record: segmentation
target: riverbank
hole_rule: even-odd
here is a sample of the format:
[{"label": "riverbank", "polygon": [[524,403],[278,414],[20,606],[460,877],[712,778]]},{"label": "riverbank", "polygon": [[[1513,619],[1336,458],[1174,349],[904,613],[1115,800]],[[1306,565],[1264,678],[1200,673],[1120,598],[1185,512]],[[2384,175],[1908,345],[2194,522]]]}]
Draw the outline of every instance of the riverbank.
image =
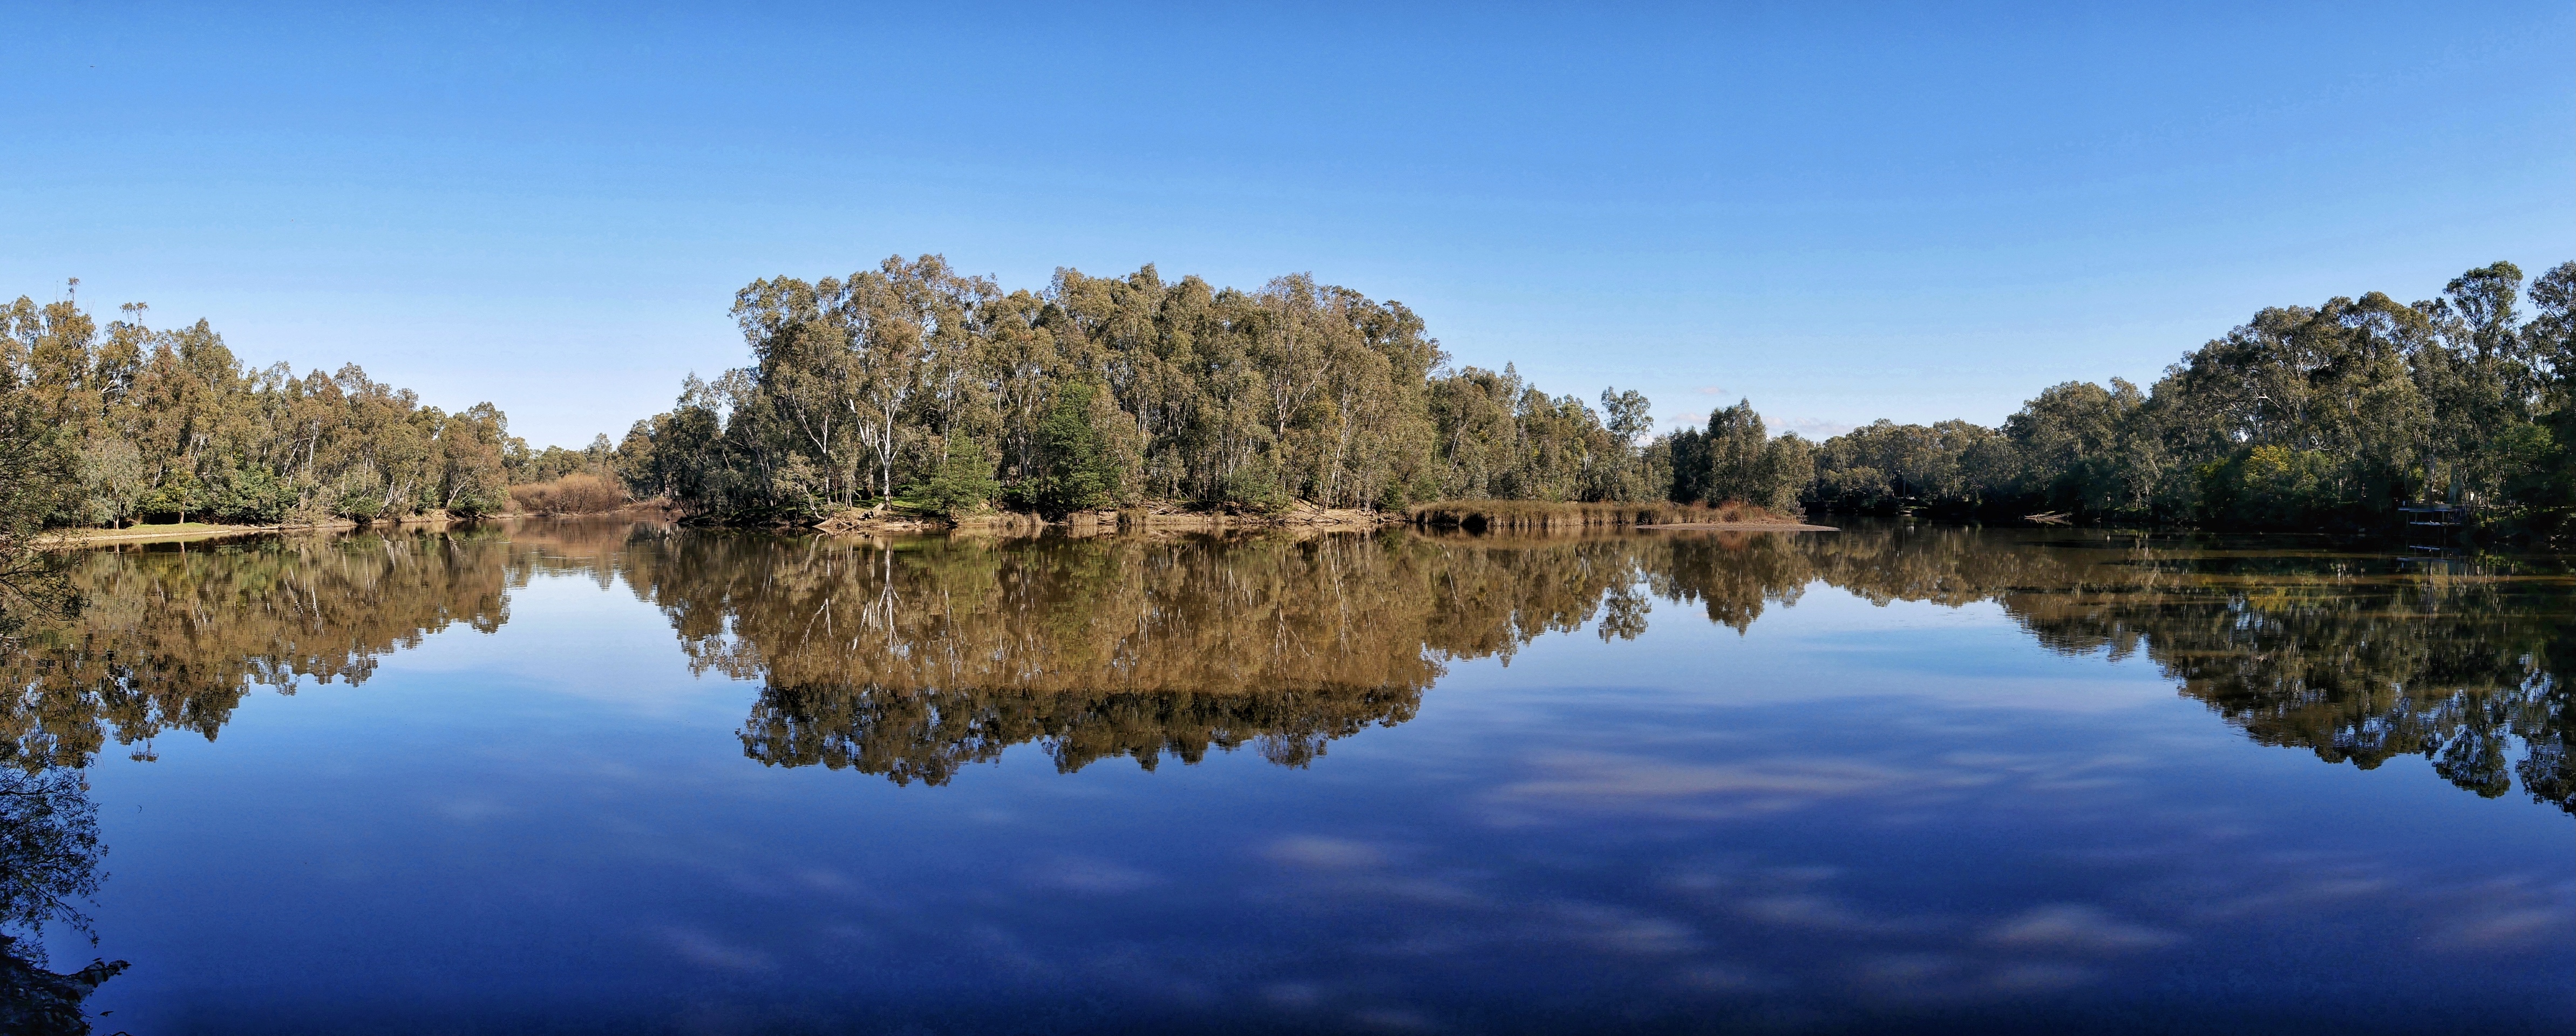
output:
[{"label": "riverbank", "polygon": [[348,519],[267,525],[242,525],[192,522],[128,526],[123,528],[86,528],[49,530],[40,537],[40,546],[50,549],[73,549],[104,545],[192,542],[259,535],[307,532],[343,532],[365,527],[430,526],[442,527],[476,519],[459,519],[439,510],[397,519],[386,519],[364,524]]},{"label": "riverbank", "polygon": [[1302,501],[1276,511],[1230,504],[1212,505],[1157,501],[1131,507],[1078,511],[1052,519],[1033,513],[1000,511],[949,517],[893,505],[846,509],[801,527],[827,534],[926,534],[947,531],[1024,536],[1050,531],[1071,535],[1096,535],[1127,531],[1214,531],[1284,529],[1360,531],[1395,526],[1468,531],[1569,531],[1587,529],[1689,530],[1694,529],[1750,532],[1835,530],[1748,504],[1603,503],[1483,500],[1425,503],[1402,511],[1354,508],[1329,508]]},{"label": "riverbank", "polygon": [[1789,521],[1739,521],[1735,522],[1700,522],[1647,524],[1634,526],[1638,531],[1661,531],[1706,530],[1742,532],[1830,532],[1841,531],[1836,527]]},{"label": "riverbank", "polygon": [[947,517],[884,506],[845,509],[810,527],[825,534],[881,534],[955,532],[1031,535],[1051,530],[1073,535],[1097,535],[1125,531],[1210,531],[1285,528],[1362,530],[1411,523],[1410,515],[1389,511],[1326,508],[1302,502],[1277,512],[1229,505],[1195,505],[1159,501],[1128,508],[1107,508],[1073,512],[1051,520],[1036,513],[1003,511]]},{"label": "riverbank", "polygon": [[1454,528],[1468,531],[1533,530],[1566,530],[1601,527],[1643,529],[1712,529],[1734,531],[1833,531],[1830,527],[1808,524],[1797,518],[1738,501],[1714,505],[1664,502],[1594,503],[1505,500],[1447,501],[1418,505],[1407,511],[1411,523],[1428,528]]},{"label": "riverbank", "polygon": [[[1710,530],[1744,532],[1836,531],[1747,505],[1612,504],[1529,501],[1465,501],[1418,505],[1405,511],[1327,508],[1304,502],[1276,511],[1234,506],[1155,502],[1132,508],[1079,511],[1050,520],[1038,514],[1006,511],[947,517],[882,506],[846,509],[802,528],[829,535],[886,535],[956,533],[1009,536],[1054,533],[1082,536],[1135,532],[1209,532],[1284,529],[1320,532],[1363,531],[1395,526],[1474,532],[1556,532],[1619,528],[1647,531]],[[606,518],[671,518],[667,508],[655,505],[631,505],[613,510],[590,513],[509,512],[462,520],[438,511],[363,524],[345,519],[319,523],[260,525],[192,523],[58,530],[47,533],[42,545],[55,550],[95,546],[208,541],[257,535],[417,526],[443,527],[471,521]]]}]

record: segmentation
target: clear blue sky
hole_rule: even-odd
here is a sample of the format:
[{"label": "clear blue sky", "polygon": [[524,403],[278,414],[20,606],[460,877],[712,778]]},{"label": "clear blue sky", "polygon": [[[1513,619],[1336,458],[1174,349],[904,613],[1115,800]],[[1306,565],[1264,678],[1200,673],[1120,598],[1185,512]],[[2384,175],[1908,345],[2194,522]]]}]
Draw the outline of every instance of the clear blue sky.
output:
[{"label": "clear blue sky", "polygon": [[12,155],[0,172],[0,293],[50,299],[75,275],[94,312],[147,300],[156,326],[208,317],[245,360],[334,368],[349,359],[450,409],[491,399],[533,443],[575,445],[668,406],[682,376],[744,362],[726,310],[734,289],[762,274],[842,274],[893,253],[934,252],[1010,286],[1038,287],[1060,264],[1100,275],[1145,264],[1245,287],[1293,270],[1415,306],[1461,364],[1517,365],[1553,393],[1641,387],[1667,419],[1747,395],[1778,426],[1825,432],[1874,418],[1999,420],[2036,389],[2065,379],[2152,378],[2166,363],[2266,306],[2379,290],[2413,301],[2467,267],[2506,258],[2534,271],[2576,256],[2576,9],[2551,3],[2023,5],[1327,6],[825,5],[602,6],[589,13],[435,6],[210,9],[101,3],[15,3],[1,44]]}]

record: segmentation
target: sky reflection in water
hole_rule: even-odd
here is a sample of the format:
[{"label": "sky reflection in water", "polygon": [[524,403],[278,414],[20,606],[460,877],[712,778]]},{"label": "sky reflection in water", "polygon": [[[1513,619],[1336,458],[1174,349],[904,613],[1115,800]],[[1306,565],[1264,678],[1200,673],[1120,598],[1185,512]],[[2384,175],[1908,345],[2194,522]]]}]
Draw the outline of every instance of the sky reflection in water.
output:
[{"label": "sky reflection in water", "polygon": [[1133,1026],[1382,1031],[1648,1030],[2563,1031],[2576,1017],[2576,827],[2567,814],[2572,585],[2554,559],[2494,561],[2427,574],[2369,554],[2074,532],[1858,529],[1830,536],[1384,537],[867,542],[570,524],[94,554],[83,563],[93,606],[79,631],[0,667],[24,691],[7,718],[20,761],[87,764],[107,855],[96,948],[56,935],[57,966],[103,953],[135,962],[90,1002],[129,1032],[1112,1030]]}]

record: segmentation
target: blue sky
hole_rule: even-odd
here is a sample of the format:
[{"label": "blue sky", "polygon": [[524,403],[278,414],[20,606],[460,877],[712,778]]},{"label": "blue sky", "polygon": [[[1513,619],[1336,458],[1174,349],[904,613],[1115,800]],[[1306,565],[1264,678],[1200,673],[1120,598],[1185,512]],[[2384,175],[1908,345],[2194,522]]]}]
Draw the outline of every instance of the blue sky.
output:
[{"label": "blue sky", "polygon": [[1013,287],[1039,287],[1058,265],[1114,274],[1146,264],[1244,287],[1295,270],[1414,306],[1460,364],[1517,366],[1553,393],[1643,388],[1668,419],[1747,395],[1778,426],[1823,433],[1872,419],[1998,421],[2039,388],[2063,380],[2141,379],[2261,308],[2375,290],[2424,299],[2460,270],[2503,258],[2535,271],[2576,256],[2576,11],[2564,2],[2479,4],[1424,6],[759,5],[561,7],[189,7],[17,4],[1,42],[14,154],[0,172],[0,294],[55,298],[69,276],[95,312],[147,300],[156,325],[209,318],[245,360],[334,368],[350,360],[443,406],[495,401],[533,443],[575,445],[668,406],[684,373],[739,365],[745,353],[726,313],[732,292],[755,276],[843,274],[894,253],[934,252]]}]

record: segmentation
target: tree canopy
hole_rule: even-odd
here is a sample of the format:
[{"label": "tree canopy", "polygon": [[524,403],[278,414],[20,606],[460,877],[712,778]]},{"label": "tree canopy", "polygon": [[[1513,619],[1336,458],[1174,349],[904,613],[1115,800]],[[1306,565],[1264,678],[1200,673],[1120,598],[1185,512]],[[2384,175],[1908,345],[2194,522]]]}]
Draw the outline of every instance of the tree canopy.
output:
[{"label": "tree canopy", "polygon": [[1446,355],[1407,306],[1290,274],[1250,291],[1215,287],[1194,276],[1167,282],[1152,265],[1120,278],[1061,269],[1044,289],[1005,291],[988,279],[958,275],[940,256],[923,256],[810,282],[787,276],[757,280],[737,293],[734,313],[754,362],[707,380],[691,377],[672,411],[636,423],[619,446],[620,463],[637,493],[665,495],[692,512],[715,517],[792,517],[898,496],[953,511],[997,505],[1054,514],[1152,499],[1276,508],[1300,500],[1332,507],[1390,508],[1437,498],[1654,499],[1664,492],[1641,450],[1646,400],[1635,392],[1603,394],[1610,421],[1575,397],[1547,397],[1507,370],[1449,369]]},{"label": "tree canopy", "polygon": [[1821,443],[1807,502],[1836,510],[1883,511],[1916,506],[1965,512],[2051,510],[2089,519],[2256,529],[2375,528],[2393,523],[2400,505],[2414,500],[2471,507],[2539,534],[2564,533],[2576,511],[2576,263],[2560,264],[2529,285],[2533,314],[2523,317],[2524,273],[2500,261],[2462,274],[2436,299],[2403,305],[2378,291],[2308,306],[2270,308],[2172,364],[2154,385],[2069,383],[2043,390],[1995,430],[1956,420],[1930,426],[1878,422]]},{"label": "tree canopy", "polygon": [[507,434],[507,418],[488,402],[451,413],[422,403],[416,393],[373,380],[354,363],[329,376],[316,369],[298,377],[285,363],[248,369],[204,320],[178,329],[154,329],[145,324],[146,305],[128,304],[103,328],[69,296],[41,306],[25,296],[0,309],[0,458],[42,457],[47,476],[42,502],[14,499],[34,491],[14,479],[6,514],[42,524],[119,525],[143,517],[277,524],[285,520],[394,518],[437,508],[466,516],[503,509],[513,466],[527,467],[527,445]]},{"label": "tree canopy", "polygon": [[2072,382],[2044,389],[1998,426],[1877,422],[1817,443],[1771,432],[1748,400],[1714,409],[1705,424],[1652,437],[1647,397],[1608,388],[1593,403],[1530,386],[1514,368],[1456,367],[1411,308],[1294,274],[1246,291],[1144,269],[1116,278],[1060,269],[1044,288],[1007,290],[928,254],[816,280],[762,278],[737,291],[732,311],[751,362],[683,385],[674,407],[581,449],[529,450],[488,402],[450,414],[348,366],[334,375],[242,366],[207,324],[155,331],[135,303],[102,329],[70,299],[0,309],[0,464],[18,465],[0,538],[48,524],[118,524],[143,515],[273,523],[292,515],[365,519],[440,509],[464,516],[507,508],[509,486],[589,473],[708,521],[795,522],[890,499],[949,514],[999,507],[1053,515],[1156,501],[1274,510],[1296,503],[1390,510],[1420,501],[1747,502],[1776,510],[2058,512],[2077,519],[2252,528],[2369,528],[2393,525],[2403,502],[2457,503],[2546,537],[2576,528],[2576,263],[2561,264],[2531,282],[2505,261],[2462,273],[2435,299],[2404,305],[2381,293],[2271,309],[2184,356],[2152,384]]}]

